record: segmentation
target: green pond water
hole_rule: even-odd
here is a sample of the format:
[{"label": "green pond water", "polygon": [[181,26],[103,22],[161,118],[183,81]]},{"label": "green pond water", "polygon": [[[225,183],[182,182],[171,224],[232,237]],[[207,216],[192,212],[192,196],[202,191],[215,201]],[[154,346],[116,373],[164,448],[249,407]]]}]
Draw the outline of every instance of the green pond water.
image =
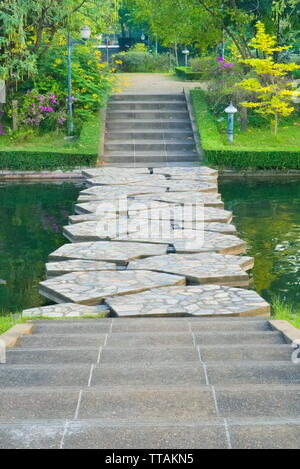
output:
[{"label": "green pond water", "polygon": [[299,308],[300,304],[300,180],[293,181],[286,179],[282,180],[266,181],[224,180],[220,182],[220,191],[225,204],[225,208],[232,211],[234,215],[233,222],[237,228],[240,237],[246,241],[248,245],[247,254],[255,257],[255,266],[253,270],[254,289],[270,302],[274,296],[279,297],[283,302],[291,304]]},{"label": "green pond water", "polygon": [[15,183],[0,183],[0,279],[5,280],[7,284],[0,284],[0,314],[22,311],[23,309],[46,304],[46,300],[38,294],[38,282],[44,278],[45,272],[45,264],[50,253],[67,241],[62,235],[62,228],[67,222],[68,215],[74,213],[74,204],[82,187],[81,183],[62,182],[56,183]]},{"label": "green pond water", "polygon": [[[38,282],[44,278],[45,264],[50,253],[67,241],[62,235],[62,228],[67,222],[68,215],[74,212],[74,203],[82,187],[81,183],[64,182],[56,183],[0,183],[0,279],[5,280],[6,284],[0,284],[0,314],[19,311],[28,308],[48,304],[46,300],[38,294]],[[220,181],[220,190],[227,209],[233,211],[235,224],[241,237],[248,242],[248,254],[255,257],[254,286],[263,297],[270,301],[274,294],[287,302],[300,306],[300,181],[249,182],[237,180]]]}]

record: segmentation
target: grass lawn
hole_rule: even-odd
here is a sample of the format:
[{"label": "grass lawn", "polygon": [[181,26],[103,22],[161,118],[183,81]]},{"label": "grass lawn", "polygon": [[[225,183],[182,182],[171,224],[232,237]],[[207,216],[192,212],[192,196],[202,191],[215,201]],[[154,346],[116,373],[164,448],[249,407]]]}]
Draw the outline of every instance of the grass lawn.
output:
[{"label": "grass lawn", "polygon": [[99,145],[101,125],[100,122],[100,116],[97,114],[84,123],[80,136],[77,140],[73,141],[64,140],[64,134],[53,132],[34,136],[22,137],[22,134],[19,139],[8,136],[0,136],[0,152],[3,151],[49,152],[56,153],[72,153],[91,154],[99,152]]},{"label": "grass lawn", "polygon": [[277,136],[274,135],[269,126],[256,128],[250,127],[247,132],[240,132],[237,121],[236,125],[233,144],[229,144],[227,140],[227,119],[225,115],[223,120],[218,123],[215,116],[211,114],[206,103],[204,90],[199,89],[195,89],[190,91],[201,142],[204,152],[206,164],[221,167],[226,167],[240,169],[300,169],[300,121],[297,116],[281,122]]},{"label": "grass lawn", "polygon": [[295,309],[292,305],[285,304],[280,301],[279,299],[275,299],[273,302],[272,307],[272,319],[281,320],[285,320],[291,323],[295,327],[300,329],[300,308],[299,310]]},{"label": "grass lawn", "polygon": [[227,130],[226,125],[218,125],[217,127],[220,134],[223,146],[232,149],[261,151],[265,150],[272,151],[299,151],[300,145],[300,121],[295,119],[292,123],[292,120],[287,126],[284,122],[275,136],[269,127],[259,128],[248,127],[247,132],[242,132],[237,128],[238,124],[236,122],[236,126],[233,145],[227,142]]},{"label": "grass lawn", "polygon": [[0,336],[9,329],[18,323],[23,323],[27,321],[27,319],[23,318],[25,319],[22,318],[18,315],[9,314],[9,315],[0,316]]}]

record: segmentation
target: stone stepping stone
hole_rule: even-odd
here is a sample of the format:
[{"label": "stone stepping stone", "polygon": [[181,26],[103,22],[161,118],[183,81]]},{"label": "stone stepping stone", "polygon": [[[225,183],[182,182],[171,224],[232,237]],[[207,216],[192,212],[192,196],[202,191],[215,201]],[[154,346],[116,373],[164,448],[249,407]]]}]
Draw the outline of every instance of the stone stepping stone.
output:
[{"label": "stone stepping stone", "polygon": [[[205,231],[209,231],[216,232],[228,235],[235,235],[237,231],[234,225],[226,223],[223,223],[214,222],[210,223],[204,223],[204,229]],[[199,224],[194,222],[186,222],[182,223],[177,221],[173,225],[174,229],[198,229]],[[201,225],[200,224],[200,229],[202,229]]]},{"label": "stone stepping stone", "polygon": [[105,302],[111,308],[113,312],[119,316],[169,316],[179,315],[204,316],[251,316],[268,315],[270,311],[270,307],[255,291],[217,285],[200,285],[198,286],[172,287],[155,289],[145,292],[119,297],[106,298]]},{"label": "stone stepping stone", "polygon": [[70,244],[65,244],[49,255],[49,261],[55,262],[59,261],[77,259],[117,263],[118,264],[126,264],[130,261],[136,259],[156,255],[162,255],[167,253],[167,244],[160,244],[127,242],[125,246],[124,242],[118,242],[100,241],[98,242],[90,242]]},{"label": "stone stepping stone", "polygon": [[[168,180],[163,184],[164,188],[166,186],[170,192],[183,192],[190,191],[197,192],[216,193],[218,192],[218,188],[217,184],[209,182],[191,180],[193,181],[185,180]],[[162,184],[160,182],[160,187]]]},{"label": "stone stepping stone", "polygon": [[47,278],[58,276],[73,272],[80,271],[91,271],[112,270],[116,270],[118,264],[98,261],[73,260],[68,261],[56,262],[50,263],[46,263],[46,270]]},{"label": "stone stepping stone", "polygon": [[45,317],[54,318],[71,317],[92,316],[96,316],[106,314],[109,312],[103,305],[99,306],[88,306],[80,305],[72,303],[62,303],[53,305],[34,308],[28,309],[23,311],[22,316],[25,317]]},{"label": "stone stepping stone", "polygon": [[[99,168],[93,168],[87,169],[82,171],[82,175],[87,178],[92,178],[106,176],[113,176],[118,177],[120,173],[120,168],[118,167],[101,167]],[[122,175],[126,174],[131,175],[141,175],[139,174],[149,175],[151,171],[147,168],[126,168],[122,167]]]},{"label": "stone stepping stone", "polygon": [[95,197],[95,200],[109,200],[117,198],[121,195],[134,196],[139,195],[163,193],[168,189],[164,187],[154,186],[150,186],[126,185],[120,186],[92,186],[80,192],[80,197]]},{"label": "stone stepping stone", "polygon": [[168,167],[163,167],[153,168],[153,174],[161,174],[174,177],[175,176],[182,176],[182,178],[190,177],[193,178],[197,176],[213,176],[218,177],[218,170],[213,169],[208,167],[200,166],[202,167],[185,167],[175,166],[171,167],[167,166]]},{"label": "stone stepping stone", "polygon": [[183,204],[187,203],[188,204],[203,204],[204,206],[213,207],[217,208],[224,209],[224,204],[221,200],[220,194],[216,193],[212,194],[208,193],[186,192],[163,192],[165,193],[147,194],[143,194],[134,196],[134,200],[155,200],[168,203]]},{"label": "stone stepping stone", "polygon": [[166,177],[162,175],[143,175],[130,174],[125,172],[125,175],[122,175],[122,170],[118,172],[120,173],[113,176],[102,176],[94,178],[88,179],[87,180],[88,185],[93,186],[107,186],[105,185],[114,186],[118,186],[134,184],[138,184],[143,185],[147,182],[147,185],[154,185],[166,182]]},{"label": "stone stepping stone", "polygon": [[183,221],[185,222],[194,221],[198,220],[204,222],[212,222],[229,223],[232,219],[232,212],[224,210],[214,208],[210,207],[205,207],[204,210],[202,205],[197,205],[193,206],[190,204],[183,206],[172,206],[159,208],[155,208],[141,211],[137,214],[133,213],[131,217],[137,216],[141,219],[143,218],[157,220],[161,219],[164,220],[173,220],[181,222]]},{"label": "stone stepping stone", "polygon": [[189,254],[200,252],[217,252],[223,254],[240,254],[245,252],[246,247],[246,243],[234,235],[226,235],[216,232],[211,231],[193,230],[186,229],[182,230],[175,229],[170,232],[166,229],[164,232],[164,226],[163,228],[161,236],[156,237],[157,229],[154,225],[152,230],[146,229],[137,233],[132,233],[125,236],[116,237],[116,241],[144,243],[165,243],[174,247],[176,253]]},{"label": "stone stepping stone", "polygon": [[63,227],[63,235],[69,240],[74,243],[92,241],[100,241],[111,240],[121,236],[127,235],[129,233],[134,233],[144,229],[142,228],[148,225],[148,220],[141,218],[130,219],[125,217],[112,219],[104,219],[101,217],[95,221],[90,221],[68,225]]},{"label": "stone stepping stone", "polygon": [[[151,205],[146,201],[134,200],[121,198],[108,202],[101,201],[97,202],[96,201],[84,203],[76,204],[75,207],[75,212],[79,214],[84,213],[96,213],[100,216],[105,216],[110,213],[115,214],[127,215],[141,210],[147,210],[149,206],[154,209],[159,209],[168,208],[170,205],[164,202],[155,201],[151,201]],[[108,218],[112,218],[109,214]]]},{"label": "stone stepping stone", "polygon": [[184,276],[190,284],[199,284],[211,283],[234,286],[247,286],[249,283],[249,278],[245,271],[251,269],[255,263],[252,257],[243,257],[228,255],[224,255],[213,253],[205,254],[171,254],[133,261],[129,263],[128,270],[150,270],[158,272],[162,272]]},{"label": "stone stepping stone", "polygon": [[185,285],[185,278],[179,276],[142,270],[140,271],[124,271],[80,272],[67,274],[59,277],[40,282],[40,293],[47,298],[58,303],[67,302],[71,302],[88,305],[98,305],[106,296],[125,295],[144,291],[148,289],[168,286]]}]

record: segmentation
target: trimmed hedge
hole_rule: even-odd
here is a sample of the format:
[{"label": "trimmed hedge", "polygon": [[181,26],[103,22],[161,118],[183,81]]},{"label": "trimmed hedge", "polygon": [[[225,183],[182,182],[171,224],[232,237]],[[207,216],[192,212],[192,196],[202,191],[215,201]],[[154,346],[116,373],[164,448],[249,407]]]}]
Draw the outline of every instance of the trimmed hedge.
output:
[{"label": "trimmed hedge", "polygon": [[185,80],[190,81],[200,81],[202,77],[202,73],[200,72],[193,72],[191,68],[192,67],[175,67],[175,72],[178,77]]},{"label": "trimmed hedge", "polygon": [[296,169],[300,169],[300,151],[280,151],[276,150],[268,151],[253,151],[253,149],[245,150],[229,148],[223,143],[215,121],[207,106],[204,90],[199,89],[195,89],[190,91],[195,114],[202,147],[204,151],[204,162],[208,165],[231,169],[249,169],[253,170],[260,169],[279,169],[283,170]]},{"label": "trimmed hedge", "polygon": [[42,152],[16,151],[7,150],[3,151],[0,151],[0,170],[7,170],[32,171],[52,170],[63,169],[61,170],[73,169],[77,167],[90,167],[95,166],[98,156],[97,154],[56,153],[54,152]]},{"label": "trimmed hedge", "polygon": [[250,151],[228,150],[204,150],[206,163],[214,166],[241,169],[280,169],[284,170],[295,169],[300,169],[300,152],[280,151],[274,151],[270,152],[266,151],[255,151],[257,152]]}]

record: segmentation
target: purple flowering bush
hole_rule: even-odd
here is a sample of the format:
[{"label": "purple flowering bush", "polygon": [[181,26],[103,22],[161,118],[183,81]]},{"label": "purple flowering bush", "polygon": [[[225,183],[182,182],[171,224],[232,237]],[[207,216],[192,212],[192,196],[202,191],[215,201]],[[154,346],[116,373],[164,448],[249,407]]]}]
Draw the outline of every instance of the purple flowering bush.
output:
[{"label": "purple flowering bush", "polygon": [[54,93],[50,92],[42,94],[37,90],[33,89],[28,91],[24,96],[18,114],[19,122],[27,127],[29,126],[33,128],[46,128],[49,130],[54,130],[65,124],[66,119],[66,104],[61,102],[55,95]]}]

